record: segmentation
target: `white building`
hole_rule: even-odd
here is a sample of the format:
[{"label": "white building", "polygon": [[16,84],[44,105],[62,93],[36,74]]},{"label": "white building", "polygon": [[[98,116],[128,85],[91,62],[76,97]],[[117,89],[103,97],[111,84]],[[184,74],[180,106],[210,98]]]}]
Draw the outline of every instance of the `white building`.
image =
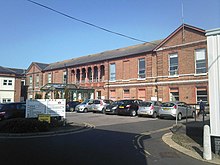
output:
[{"label": "white building", "polygon": [[2,67],[0,65],[0,103],[9,102],[17,102],[22,101],[25,99],[25,95],[26,91],[24,91],[25,79],[25,70],[21,69],[8,68]]}]

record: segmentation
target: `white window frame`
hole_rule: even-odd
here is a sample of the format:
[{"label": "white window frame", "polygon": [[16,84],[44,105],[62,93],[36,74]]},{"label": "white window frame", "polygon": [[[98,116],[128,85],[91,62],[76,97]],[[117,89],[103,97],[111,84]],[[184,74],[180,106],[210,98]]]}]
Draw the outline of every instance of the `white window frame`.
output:
[{"label": "white window frame", "polygon": [[36,87],[39,87],[40,78],[39,75],[36,75]]},{"label": "white window frame", "polygon": [[111,63],[109,67],[109,78],[110,80],[108,81],[116,81],[116,64],[115,63]]},{"label": "white window frame", "polygon": [[51,81],[52,79],[52,74],[50,73],[48,73],[48,83],[49,83],[53,82]]},{"label": "white window frame", "polygon": [[67,71],[64,71],[63,74],[63,84],[66,84],[67,82]]},{"label": "white window frame", "polygon": [[[195,49],[195,74],[206,74],[207,73],[207,69],[206,64],[207,66],[206,62],[207,64],[206,59],[206,49],[204,48],[198,48],[200,49]],[[198,62],[197,57],[198,59],[198,53],[200,53],[200,57],[201,56],[201,52],[205,54],[203,54],[204,58],[202,58],[203,62],[201,63],[205,63],[205,67],[197,68],[197,64]],[[199,70],[200,68],[200,70],[205,68],[205,72],[200,72],[196,71]],[[200,58],[201,61],[201,57]]]},{"label": "white window frame", "polygon": [[6,79],[4,79],[3,82],[3,86],[12,86],[12,80]]},{"label": "white window frame", "polygon": [[[139,59],[138,60],[138,79],[145,79],[146,77],[146,63],[145,58],[141,58]],[[140,68],[140,62],[141,62],[144,61],[144,69]],[[145,72],[140,74],[140,71],[143,71]],[[141,75],[144,75],[144,77],[141,77]],[[140,70],[140,69],[141,69],[142,70]]]},{"label": "white window frame", "polygon": [[33,77],[31,75],[29,78],[29,87],[33,87]]},{"label": "white window frame", "polygon": [[10,98],[2,98],[2,102],[5,103],[11,102],[13,100]]},{"label": "white window frame", "polygon": [[[175,71],[174,69],[175,73],[173,74],[171,74],[171,68],[170,70],[171,66],[171,58],[177,58],[178,61],[178,53],[171,53],[173,54],[169,54],[169,74],[170,76],[174,76],[178,75],[179,65],[179,61],[177,64],[177,68]],[[172,66],[173,67],[176,65]],[[173,72],[173,71],[172,70],[172,72]]]}]

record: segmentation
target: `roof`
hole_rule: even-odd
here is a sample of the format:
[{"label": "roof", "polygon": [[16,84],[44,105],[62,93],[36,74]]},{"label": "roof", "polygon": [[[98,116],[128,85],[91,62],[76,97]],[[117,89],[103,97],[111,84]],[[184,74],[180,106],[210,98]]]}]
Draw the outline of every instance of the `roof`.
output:
[{"label": "roof", "polygon": [[49,64],[42,63],[34,62],[41,70],[45,69]]},{"label": "roof", "polygon": [[155,41],[154,41],[142,44],[136,45],[118,49],[107,51],[91,55],[85,56],[80,57],[67,60],[59,62],[49,64],[44,70],[44,71],[67,67],[72,66],[82,65],[83,64],[95,62],[108,60],[112,59],[119,58],[127,56],[131,56],[137,54],[144,53],[148,52],[153,51],[156,46],[159,45],[162,40],[157,40]]},{"label": "roof", "polygon": [[26,74],[26,69],[22,69],[12,68],[7,68],[13,71],[17,74],[19,75],[23,75]]},{"label": "roof", "polygon": [[23,75],[25,75],[26,71],[25,69],[10,68],[0,66],[0,73],[7,74]]}]

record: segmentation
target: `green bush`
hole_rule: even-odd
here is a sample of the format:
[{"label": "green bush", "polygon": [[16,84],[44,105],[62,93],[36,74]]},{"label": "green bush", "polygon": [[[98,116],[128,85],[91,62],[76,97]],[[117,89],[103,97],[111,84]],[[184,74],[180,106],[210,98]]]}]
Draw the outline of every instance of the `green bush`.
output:
[{"label": "green bush", "polygon": [[15,119],[11,119],[0,121],[0,132],[3,133],[24,133],[41,132],[45,132],[50,130],[50,124],[46,122],[42,122],[37,120],[38,119],[31,119],[21,118],[17,118]]}]

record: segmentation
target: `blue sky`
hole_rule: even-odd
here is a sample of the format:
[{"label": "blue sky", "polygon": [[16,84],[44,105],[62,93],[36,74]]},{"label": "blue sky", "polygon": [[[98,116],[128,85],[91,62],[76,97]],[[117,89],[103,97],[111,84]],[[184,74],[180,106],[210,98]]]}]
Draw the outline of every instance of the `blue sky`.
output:
[{"label": "blue sky", "polygon": [[[125,38],[109,33],[70,19],[41,7],[35,5],[25,0],[0,0],[0,66],[18,68],[28,68],[31,62],[51,63],[64,60],[124,47],[142,43]],[[151,41],[165,38],[182,24],[182,18],[181,4],[183,1],[184,7],[184,22],[191,25],[207,30],[216,28],[220,28],[220,0],[33,0],[74,17],[94,24],[105,28],[114,31],[139,39],[147,41]]]}]

